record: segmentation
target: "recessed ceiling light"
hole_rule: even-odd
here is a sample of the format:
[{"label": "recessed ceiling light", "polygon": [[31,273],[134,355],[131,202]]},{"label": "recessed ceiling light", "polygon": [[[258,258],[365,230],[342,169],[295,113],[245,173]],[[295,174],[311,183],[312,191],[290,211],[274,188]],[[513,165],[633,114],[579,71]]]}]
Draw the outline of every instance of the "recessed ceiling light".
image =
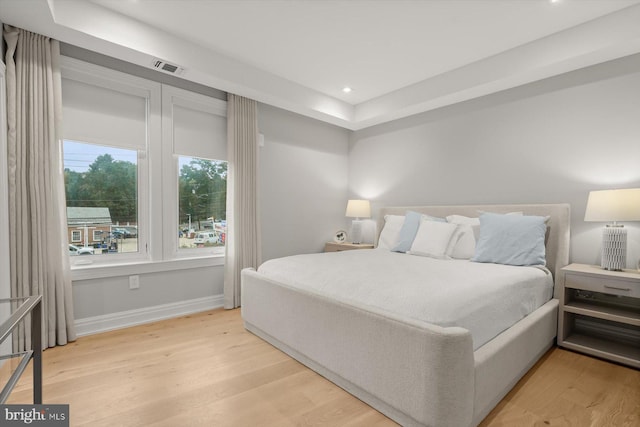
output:
[{"label": "recessed ceiling light", "polygon": [[349,93],[353,90],[351,89],[353,88],[347,86],[343,87],[342,91],[345,93]]},{"label": "recessed ceiling light", "polygon": [[549,2],[552,4],[559,3],[562,1],[560,0],[549,0]]}]

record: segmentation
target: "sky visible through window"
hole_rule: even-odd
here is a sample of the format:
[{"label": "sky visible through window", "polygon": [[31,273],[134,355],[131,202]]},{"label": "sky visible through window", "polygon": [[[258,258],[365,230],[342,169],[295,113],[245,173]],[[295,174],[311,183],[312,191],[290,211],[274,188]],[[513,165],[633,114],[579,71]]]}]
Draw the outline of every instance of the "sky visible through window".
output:
[{"label": "sky visible through window", "polygon": [[[88,171],[90,165],[95,161],[98,156],[105,154],[110,154],[115,161],[125,161],[136,164],[137,163],[136,152],[129,149],[123,149],[101,145],[97,145],[78,142],[68,140],[64,140],[64,168],[76,172],[84,172]],[[179,170],[184,165],[189,163],[192,158],[180,156],[179,159]]]},{"label": "sky visible through window", "polygon": [[94,163],[97,157],[104,154],[110,154],[114,160],[125,161],[136,164],[137,163],[136,152],[131,150],[117,148],[100,145],[90,144],[64,140],[64,168],[77,172],[87,172],[91,164]]}]

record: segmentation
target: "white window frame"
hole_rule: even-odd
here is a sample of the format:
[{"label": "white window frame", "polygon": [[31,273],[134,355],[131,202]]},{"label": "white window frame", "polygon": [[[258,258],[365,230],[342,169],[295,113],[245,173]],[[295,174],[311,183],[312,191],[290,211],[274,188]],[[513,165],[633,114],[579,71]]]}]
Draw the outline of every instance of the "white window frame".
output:
[{"label": "white window frame", "polygon": [[94,242],[98,242],[102,240],[102,230],[92,230],[92,241]]},{"label": "white window frame", "polygon": [[[71,233],[71,243],[77,243],[82,242],[82,230],[72,230]],[[76,238],[75,236],[77,235],[78,237]]]},{"label": "white window frame", "polygon": [[[68,57],[61,56],[62,77],[109,89],[140,96],[146,98],[147,130],[146,150],[138,150],[138,234],[139,252],[133,253],[72,257],[72,280],[82,280],[188,269],[224,264],[224,254],[215,255],[205,249],[193,254],[179,254],[176,225],[178,212],[178,157],[173,154],[173,140],[170,133],[174,125],[162,117],[163,99],[162,90],[169,94],[176,103],[186,102],[189,109],[199,105],[206,112],[213,111],[226,118],[226,102],[221,100],[166,85]],[[107,141],[87,139],[81,142],[109,145]],[[204,157],[194,153],[193,157]]]},{"label": "white window frame", "polygon": [[[180,155],[175,154],[174,145],[174,136],[173,117],[174,105],[227,118],[227,102],[218,99],[166,85],[162,85],[162,119],[164,166],[163,184],[165,189],[163,234],[164,240],[164,257],[168,259],[219,258],[224,260],[224,251],[219,248],[200,248],[196,250],[180,251],[178,245],[177,227],[179,218],[179,202],[178,195],[179,169],[178,160]],[[228,159],[208,159],[197,152],[191,153],[182,153],[181,156],[188,156],[211,160],[221,160],[225,161]]]},{"label": "white window frame", "polygon": [[[161,247],[153,249],[152,240],[153,230],[160,228],[159,221],[149,214],[150,210],[160,208],[160,204],[151,199],[151,194],[161,191],[160,187],[156,192],[154,182],[159,182],[162,174],[159,167],[154,170],[150,165],[156,151],[155,157],[161,158],[160,148],[153,149],[160,146],[160,129],[161,85],[158,83],[71,58],[62,56],[61,61],[62,79],[69,79],[110,90],[140,97],[146,100],[146,122],[147,138],[145,142],[146,150],[139,150],[135,147],[130,148],[137,151],[138,203],[138,252],[111,254],[104,256],[97,255],[76,260],[72,260],[72,267],[92,265],[100,266],[147,262],[161,259],[162,255]],[[109,146],[109,142],[89,135],[85,137],[65,138],[85,143]]]}]

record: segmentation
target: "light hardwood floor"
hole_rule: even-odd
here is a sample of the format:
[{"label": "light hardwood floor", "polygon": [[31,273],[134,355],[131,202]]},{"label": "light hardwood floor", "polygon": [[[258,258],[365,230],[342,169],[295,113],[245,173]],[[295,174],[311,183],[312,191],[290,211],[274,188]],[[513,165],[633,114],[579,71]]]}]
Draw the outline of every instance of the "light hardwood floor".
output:
[{"label": "light hardwood floor", "polygon": [[[392,421],[260,339],[244,330],[239,310],[218,310],[81,338],[66,346],[49,349],[44,352],[44,403],[70,403],[71,426],[393,426]],[[555,348],[551,350],[518,384],[483,422],[480,426],[640,426],[640,371]],[[31,377],[28,369],[10,397],[9,403],[32,403]]]}]

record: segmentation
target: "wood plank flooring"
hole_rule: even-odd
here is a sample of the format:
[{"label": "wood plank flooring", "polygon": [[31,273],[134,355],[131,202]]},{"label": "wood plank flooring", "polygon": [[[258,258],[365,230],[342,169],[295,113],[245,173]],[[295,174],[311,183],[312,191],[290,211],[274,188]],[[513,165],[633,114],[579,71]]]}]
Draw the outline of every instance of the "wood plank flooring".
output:
[{"label": "wood plank flooring", "polygon": [[[49,349],[44,352],[44,403],[70,403],[71,426],[395,426],[392,421],[270,345],[244,330],[239,310],[217,310],[184,317],[81,338],[66,346]],[[640,426],[640,371],[555,348],[551,350],[516,386],[483,422],[480,426]],[[28,368],[7,403],[32,403],[31,372]]]}]

